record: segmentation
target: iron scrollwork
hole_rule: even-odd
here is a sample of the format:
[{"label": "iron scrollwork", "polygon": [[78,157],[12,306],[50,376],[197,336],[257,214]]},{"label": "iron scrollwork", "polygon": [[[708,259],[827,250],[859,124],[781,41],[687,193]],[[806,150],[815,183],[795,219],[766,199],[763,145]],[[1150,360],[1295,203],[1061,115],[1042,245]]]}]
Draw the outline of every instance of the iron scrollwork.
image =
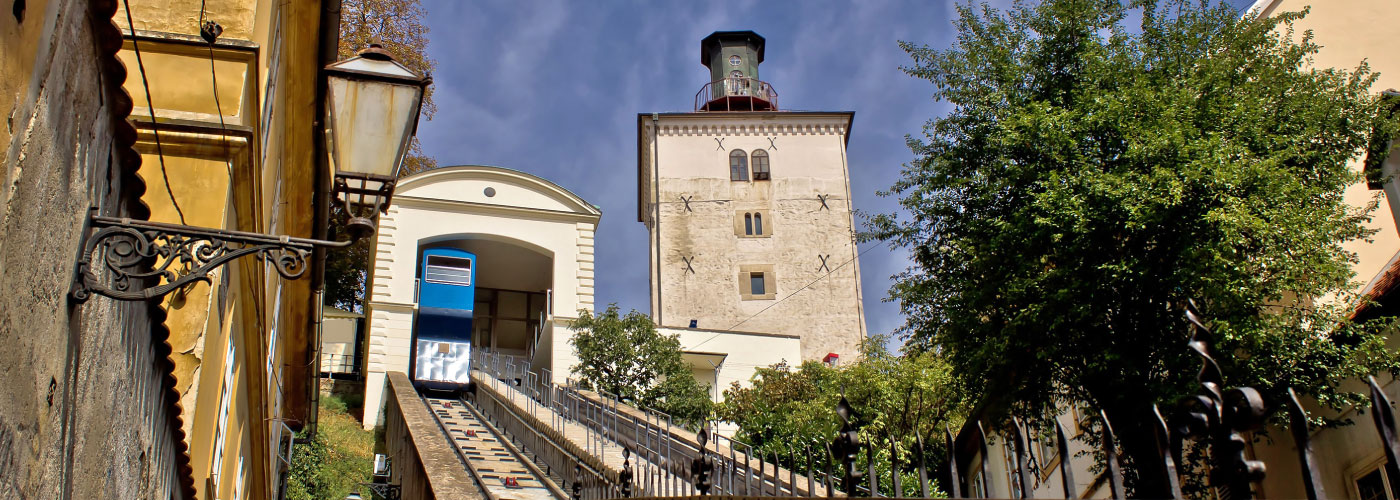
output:
[{"label": "iron scrollwork", "polygon": [[[90,219],[91,231],[85,240],[77,264],[77,279],[71,294],[72,299],[81,303],[96,294],[120,300],[143,300],[156,299],[199,281],[210,283],[209,272],[241,257],[255,255],[271,264],[282,278],[293,280],[303,276],[308,266],[308,256],[317,247],[344,247],[354,241],[337,242],[195,227],[93,215]],[[99,274],[109,274],[109,279],[100,279]]]},{"label": "iron scrollwork", "polygon": [[[1252,387],[1225,388],[1223,375],[1211,352],[1211,331],[1204,323],[1194,303],[1188,302],[1185,316],[1194,328],[1193,336],[1188,344],[1189,349],[1201,359],[1202,367],[1197,377],[1202,393],[1183,399],[1178,424],[1173,426],[1182,437],[1199,437],[1207,439],[1211,448],[1212,462],[1211,484],[1222,490],[1231,498],[1252,498],[1251,483],[1264,479],[1266,469],[1263,462],[1249,459],[1246,454],[1247,443],[1242,434],[1260,427],[1268,414],[1261,394]],[[1175,441],[1173,448],[1180,445]]]},{"label": "iron scrollwork", "polygon": [[837,437],[832,441],[830,448],[842,465],[842,473],[843,489],[853,496],[857,484],[864,474],[857,470],[856,463],[860,449],[864,446],[859,437],[854,409],[843,394],[835,410],[841,424]]},{"label": "iron scrollwork", "polygon": [[[713,486],[712,474],[715,467],[714,460],[710,457],[706,446],[709,440],[708,426],[702,427],[697,436],[699,454],[691,462],[691,473],[694,480],[694,486],[701,496],[707,495]],[[778,476],[775,469],[774,477]]]}]

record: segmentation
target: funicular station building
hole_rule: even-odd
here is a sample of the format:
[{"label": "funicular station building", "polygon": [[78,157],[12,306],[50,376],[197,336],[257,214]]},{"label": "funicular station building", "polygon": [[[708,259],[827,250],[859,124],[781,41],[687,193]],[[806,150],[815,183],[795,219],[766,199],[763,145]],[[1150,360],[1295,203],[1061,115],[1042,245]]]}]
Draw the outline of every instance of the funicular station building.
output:
[{"label": "funicular station building", "polygon": [[[383,216],[373,249],[366,310],[368,335],[365,426],[369,429],[380,423],[388,372],[403,372],[415,377],[422,368],[414,364],[414,348],[438,348],[436,344],[415,344],[445,333],[468,335],[473,348],[514,358],[535,370],[565,373],[575,362],[567,337],[567,325],[578,310],[594,308],[594,236],[601,214],[598,208],[550,181],[516,170],[485,166],[458,166],[431,170],[401,180],[388,213]],[[467,283],[475,290],[469,304],[441,304],[435,284]]]}]

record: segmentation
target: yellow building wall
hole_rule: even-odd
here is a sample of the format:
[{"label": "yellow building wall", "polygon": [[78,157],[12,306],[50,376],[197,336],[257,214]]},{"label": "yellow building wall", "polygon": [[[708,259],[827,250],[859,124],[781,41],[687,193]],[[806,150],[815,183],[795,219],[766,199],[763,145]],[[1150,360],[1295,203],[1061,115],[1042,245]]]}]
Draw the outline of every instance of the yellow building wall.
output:
[{"label": "yellow building wall", "polygon": [[[1275,0],[1262,3],[1260,12],[1267,16],[1310,9],[1306,17],[1295,24],[1296,36],[1300,38],[1308,31],[1312,33],[1314,42],[1322,47],[1312,61],[1315,67],[1355,70],[1364,60],[1372,71],[1380,74],[1372,88],[1374,92],[1400,87],[1400,16],[1400,0]],[[1362,288],[1385,270],[1385,266],[1400,249],[1400,236],[1392,203],[1400,200],[1389,200],[1383,191],[1369,189],[1364,182],[1350,186],[1344,197],[1351,205],[1360,207],[1377,200],[1379,204],[1367,226],[1378,232],[1369,240],[1351,241],[1343,247],[1358,255],[1359,261],[1352,267]],[[1358,173],[1363,167],[1364,153],[1349,163]]]},{"label": "yellow building wall", "polygon": [[[1372,87],[1373,93],[1400,87],[1400,22],[1400,0],[1265,0],[1255,5],[1263,16],[1309,9],[1307,16],[1295,24],[1296,37],[1310,31],[1314,42],[1322,47],[1312,60],[1315,67],[1354,70],[1364,61],[1379,77]],[[1384,461],[1382,450],[1370,415],[1357,413],[1354,409],[1339,414],[1322,410],[1305,399],[1304,404],[1313,414],[1324,413],[1333,418],[1352,418],[1356,425],[1327,429],[1314,429],[1312,443],[1326,498],[1357,498],[1354,482],[1355,476]],[[1355,207],[1374,201],[1380,202],[1367,226],[1378,231],[1371,239],[1349,242],[1344,248],[1357,254],[1359,261],[1353,266],[1359,286],[1364,287],[1378,277],[1400,250],[1400,238],[1397,234],[1395,187],[1393,180],[1386,192],[1368,189],[1365,183],[1354,184],[1345,193],[1346,200]],[[1260,486],[1264,498],[1300,498],[1304,496],[1295,445],[1287,429],[1272,428],[1269,439],[1254,443],[1253,456],[1268,463],[1269,473]],[[1400,385],[1381,374],[1385,392],[1393,400],[1400,396]],[[1352,380],[1343,382],[1344,390],[1365,392],[1364,383]],[[1349,163],[1352,168],[1361,171],[1364,153]],[[1391,349],[1397,345],[1392,335]]]},{"label": "yellow building wall", "polygon": [[[29,91],[43,28],[50,23],[36,22],[48,11],[48,0],[34,0],[26,2],[25,17],[29,22],[20,23],[11,16],[0,23],[0,47],[4,47],[5,57],[0,57],[0,116],[12,118],[16,104],[22,101],[21,96]],[[13,135],[11,127],[0,127],[0,144],[8,145]]]},{"label": "yellow building wall", "polygon": [[[132,114],[141,132],[140,148],[145,160],[139,173],[149,186],[143,200],[152,208],[152,221],[182,223],[171,197],[178,202],[186,225],[305,237],[312,236],[311,195],[314,191],[313,130],[318,71],[319,1],[273,2],[266,0],[130,0],[130,7],[141,55],[139,63],[130,37],[119,56],[131,73],[125,85],[135,104]],[[165,300],[189,451],[199,498],[230,498],[238,475],[245,474],[242,496],[251,499],[272,498],[278,441],[284,439],[283,419],[305,421],[310,410],[305,388],[315,373],[304,368],[309,334],[306,327],[313,308],[308,276],[286,284],[272,268],[246,257],[210,274],[211,284],[195,284],[177,298],[174,293]],[[228,363],[233,363],[236,374],[221,471],[212,470],[223,374]],[[213,50],[198,37],[201,4],[205,6],[204,18],[219,23],[224,30]],[[157,116],[162,156],[156,150],[147,100],[148,94]],[[222,359],[229,341],[237,346],[234,360]],[[222,477],[216,492],[207,491],[216,472]],[[124,9],[115,16],[126,30]],[[139,69],[144,68],[148,87],[142,81]],[[229,288],[219,300],[220,286]],[[237,470],[240,455],[245,469]]]}]

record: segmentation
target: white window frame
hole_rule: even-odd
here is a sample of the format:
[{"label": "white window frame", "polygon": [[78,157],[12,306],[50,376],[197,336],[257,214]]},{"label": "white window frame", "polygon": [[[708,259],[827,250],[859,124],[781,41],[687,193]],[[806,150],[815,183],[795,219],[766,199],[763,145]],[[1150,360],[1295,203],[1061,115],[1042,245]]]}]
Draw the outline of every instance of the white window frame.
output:
[{"label": "white window frame", "polygon": [[1391,483],[1391,479],[1384,469],[1387,462],[1383,454],[1377,452],[1368,460],[1360,461],[1361,466],[1353,467],[1347,476],[1349,478],[1348,483],[1349,497],[1362,499],[1357,481],[1374,472],[1379,471],[1385,495],[1386,500],[1397,500],[1394,494],[1395,488]]},{"label": "white window frame", "polygon": [[268,376],[268,391],[271,392],[280,385],[280,381],[273,375],[278,372],[275,362],[278,332],[280,325],[280,313],[283,288],[282,284],[277,282],[272,317],[270,321],[270,327],[268,330],[268,342],[266,356],[266,372]]},{"label": "white window frame", "polygon": [[1014,444],[1010,439],[1004,439],[1002,448],[1007,480],[1008,493],[1007,498],[1021,498],[1021,490],[1026,485],[1019,485],[1020,478],[1017,472],[1016,453],[1015,455]]},{"label": "white window frame", "polygon": [[246,493],[243,488],[246,473],[245,464],[245,458],[242,453],[240,453],[237,466],[237,470],[232,494],[231,498],[234,500],[243,500]]},{"label": "white window frame", "polygon": [[225,449],[225,445],[233,388],[234,361],[236,353],[234,339],[230,336],[224,359],[225,369],[221,387],[221,392],[214,443],[210,475],[213,481],[215,492],[219,487]]}]

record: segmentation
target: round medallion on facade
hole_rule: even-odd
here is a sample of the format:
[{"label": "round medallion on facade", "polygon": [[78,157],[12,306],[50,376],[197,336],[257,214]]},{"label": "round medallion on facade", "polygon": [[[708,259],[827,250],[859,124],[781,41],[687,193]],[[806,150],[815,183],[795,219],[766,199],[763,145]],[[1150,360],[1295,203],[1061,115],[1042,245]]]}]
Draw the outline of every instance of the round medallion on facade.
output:
[{"label": "round medallion on facade", "polygon": [[496,190],[492,187],[485,187],[484,192],[485,196],[490,197],[494,197],[496,194]]}]

